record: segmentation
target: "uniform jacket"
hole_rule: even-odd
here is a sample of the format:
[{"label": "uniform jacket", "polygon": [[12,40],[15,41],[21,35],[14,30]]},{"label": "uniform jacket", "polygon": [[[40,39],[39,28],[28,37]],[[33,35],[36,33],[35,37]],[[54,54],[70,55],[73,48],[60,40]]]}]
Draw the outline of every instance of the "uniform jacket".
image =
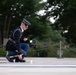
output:
[{"label": "uniform jacket", "polygon": [[11,50],[9,51],[14,50],[18,50],[19,54],[20,52],[20,40],[22,35],[22,31],[20,27],[19,27],[14,30],[9,38],[9,39],[6,45],[6,50]]}]

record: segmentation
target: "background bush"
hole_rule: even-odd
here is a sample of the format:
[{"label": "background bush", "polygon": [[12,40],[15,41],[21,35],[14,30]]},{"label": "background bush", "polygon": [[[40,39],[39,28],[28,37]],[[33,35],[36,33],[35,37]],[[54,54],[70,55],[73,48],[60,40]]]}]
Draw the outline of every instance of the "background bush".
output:
[{"label": "background bush", "polygon": [[6,53],[5,49],[1,48],[0,49],[0,57],[2,57],[6,56]]},{"label": "background bush", "polygon": [[[44,47],[44,41],[37,41],[36,48],[30,47],[30,48],[27,53],[27,56],[25,57],[59,57],[59,54],[58,56],[57,52],[59,49],[60,43],[59,42],[47,41],[48,45],[47,47]],[[61,57],[76,57],[76,48],[72,48],[67,44],[62,42],[62,48],[61,48],[63,51],[63,56]],[[4,57],[6,54],[6,53],[5,49],[1,48],[0,49],[0,57]]]}]

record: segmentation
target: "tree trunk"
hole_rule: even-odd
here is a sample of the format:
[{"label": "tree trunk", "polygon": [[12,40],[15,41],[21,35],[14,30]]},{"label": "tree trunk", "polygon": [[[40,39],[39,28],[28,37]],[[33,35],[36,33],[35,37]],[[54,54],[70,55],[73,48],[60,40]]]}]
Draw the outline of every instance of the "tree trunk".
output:
[{"label": "tree trunk", "polygon": [[3,45],[3,43],[5,36],[6,29],[7,21],[7,16],[6,14],[4,21],[4,23],[0,31],[0,45]]},{"label": "tree trunk", "polygon": [[11,24],[12,14],[11,14],[9,18],[7,28],[6,35],[7,39],[9,36],[10,24]]},{"label": "tree trunk", "polygon": [[1,30],[0,33],[0,45],[2,45],[1,36]]}]

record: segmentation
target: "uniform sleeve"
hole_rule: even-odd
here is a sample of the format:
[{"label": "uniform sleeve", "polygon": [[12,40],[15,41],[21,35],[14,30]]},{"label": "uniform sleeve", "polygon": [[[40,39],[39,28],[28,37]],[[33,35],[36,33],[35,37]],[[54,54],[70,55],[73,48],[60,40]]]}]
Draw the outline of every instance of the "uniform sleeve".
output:
[{"label": "uniform sleeve", "polygon": [[13,37],[16,43],[16,49],[17,49],[19,53],[21,53],[20,50],[20,44],[19,46],[20,42],[21,32],[18,30],[16,30],[13,35]]}]

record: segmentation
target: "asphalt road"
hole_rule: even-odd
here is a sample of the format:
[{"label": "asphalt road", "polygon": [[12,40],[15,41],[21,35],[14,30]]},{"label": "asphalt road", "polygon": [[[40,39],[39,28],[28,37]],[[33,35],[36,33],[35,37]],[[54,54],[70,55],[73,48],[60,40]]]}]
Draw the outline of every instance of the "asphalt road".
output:
[{"label": "asphalt road", "polygon": [[24,59],[28,62],[24,63],[12,63],[8,62],[5,58],[0,58],[0,75],[76,75],[76,58],[60,58],[62,59],[56,58],[26,58]]}]

